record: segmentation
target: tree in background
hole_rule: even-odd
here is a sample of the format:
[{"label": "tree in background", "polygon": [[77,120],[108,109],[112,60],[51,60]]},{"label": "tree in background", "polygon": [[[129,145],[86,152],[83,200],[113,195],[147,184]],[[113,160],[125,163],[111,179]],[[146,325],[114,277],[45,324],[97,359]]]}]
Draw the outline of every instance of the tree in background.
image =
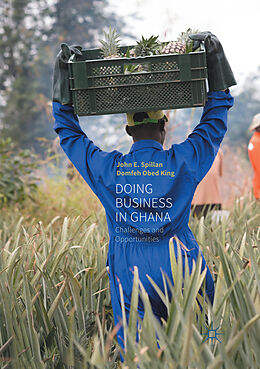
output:
[{"label": "tree in background", "polygon": [[80,44],[86,47],[93,47],[97,45],[97,40],[101,34],[102,29],[110,25],[116,26],[119,30],[122,26],[122,20],[118,22],[113,14],[104,14],[104,9],[109,2],[105,0],[77,0],[73,1],[67,0],[2,0],[0,7],[0,87],[1,91],[0,102],[1,111],[0,120],[0,132],[3,137],[10,137],[23,148],[33,147],[39,152],[39,145],[35,138],[43,136],[49,138],[53,136],[50,127],[51,120],[49,102],[51,98],[52,76],[53,66],[55,57],[59,50],[60,42],[66,42],[70,44]]},{"label": "tree in background", "polygon": [[49,14],[52,20],[52,25],[50,30],[49,30],[47,43],[57,48],[59,42],[66,42],[70,44],[78,44],[83,45],[86,47],[95,47],[96,45],[102,29],[110,25],[120,29],[123,25],[122,20],[116,19],[115,15],[110,13],[105,14],[104,9],[108,4],[108,0],[57,0],[51,8]]},{"label": "tree in background", "polygon": [[39,35],[36,31],[36,26],[39,34],[40,28],[37,19],[38,14],[33,14],[33,9],[30,7],[31,3],[29,0],[16,0],[12,1],[4,0],[1,5],[0,32],[0,80],[2,113],[1,116],[1,132],[4,137],[9,136],[23,147],[27,144],[36,129],[41,132],[41,126],[36,124],[38,109],[35,105],[37,98],[37,81],[35,77],[33,69],[34,65],[34,58],[37,48],[37,43],[39,39]]}]

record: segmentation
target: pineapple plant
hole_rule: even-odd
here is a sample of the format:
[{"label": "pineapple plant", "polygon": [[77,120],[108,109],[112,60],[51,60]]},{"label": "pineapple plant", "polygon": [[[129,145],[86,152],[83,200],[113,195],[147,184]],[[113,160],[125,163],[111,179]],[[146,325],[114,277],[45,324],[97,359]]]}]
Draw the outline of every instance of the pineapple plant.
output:
[{"label": "pineapple plant", "polygon": [[101,53],[104,59],[108,59],[117,58],[121,57],[119,49],[119,41],[120,43],[119,35],[116,31],[115,29],[110,26],[108,32],[103,31],[105,39],[106,40],[99,40],[102,45],[101,49]]},{"label": "pineapple plant", "polygon": [[[131,57],[148,56],[155,55],[159,54],[159,51],[161,47],[161,44],[158,39],[159,36],[152,36],[148,38],[141,37],[141,40],[137,41],[137,43],[136,47],[129,50],[127,50],[126,57]],[[127,65],[124,72],[127,74],[132,73],[141,72],[145,72],[149,71],[149,66],[143,65],[139,64],[141,65]]]},{"label": "pineapple plant", "polygon": [[161,44],[158,39],[159,36],[153,36],[153,35],[149,38],[145,38],[142,36],[140,41],[137,42],[137,45],[134,50],[132,49],[131,51],[137,56],[146,56],[155,55],[159,54],[159,50],[161,49]]},{"label": "pineapple plant", "polygon": [[[125,64],[124,67],[124,74],[129,74],[138,72],[140,68],[140,65],[132,64]],[[134,48],[130,49],[128,48],[125,54],[125,57],[129,58],[134,57],[136,57],[135,50]]]}]

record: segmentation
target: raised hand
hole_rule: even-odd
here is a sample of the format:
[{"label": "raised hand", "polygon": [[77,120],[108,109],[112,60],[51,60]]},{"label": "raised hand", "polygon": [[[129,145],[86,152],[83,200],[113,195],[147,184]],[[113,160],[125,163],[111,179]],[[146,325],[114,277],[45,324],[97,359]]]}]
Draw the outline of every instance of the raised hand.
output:
[{"label": "raised hand", "polygon": [[193,51],[197,49],[202,41],[205,47],[207,60],[208,77],[209,87],[209,91],[214,91],[223,90],[229,87],[237,84],[234,76],[221,44],[217,37],[210,32],[202,32],[197,34],[193,34],[189,36],[193,41]]},{"label": "raised hand", "polygon": [[69,88],[69,79],[68,62],[70,58],[73,54],[82,55],[81,51],[82,47],[74,45],[69,46],[67,43],[61,43],[61,49],[56,58],[55,62],[53,78],[53,96],[52,100],[60,103],[64,105],[73,105],[71,92]]}]

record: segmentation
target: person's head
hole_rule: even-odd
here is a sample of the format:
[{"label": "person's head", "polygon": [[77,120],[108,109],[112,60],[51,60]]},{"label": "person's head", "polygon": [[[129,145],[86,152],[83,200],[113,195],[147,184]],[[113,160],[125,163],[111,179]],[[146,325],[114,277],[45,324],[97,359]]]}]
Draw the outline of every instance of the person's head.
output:
[{"label": "person's head", "polygon": [[145,139],[151,139],[157,141],[163,145],[165,138],[166,131],[165,128],[165,124],[168,120],[166,116],[164,115],[163,111],[159,110],[160,111],[141,112],[131,113],[127,113],[127,119],[128,125],[126,125],[126,131],[128,135],[132,136],[134,142],[136,142]]},{"label": "person's head", "polygon": [[249,128],[250,131],[253,131],[260,132],[260,113],[259,113],[257,114],[253,117],[253,118],[252,122]]}]

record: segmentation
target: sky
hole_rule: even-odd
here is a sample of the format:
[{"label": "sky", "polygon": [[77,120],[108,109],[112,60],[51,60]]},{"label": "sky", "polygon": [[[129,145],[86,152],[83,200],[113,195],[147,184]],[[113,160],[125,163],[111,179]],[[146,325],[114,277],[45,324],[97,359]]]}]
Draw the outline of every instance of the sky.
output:
[{"label": "sky", "polygon": [[[202,31],[210,31],[218,37],[222,44],[225,52],[238,83],[243,83],[246,76],[253,72],[255,72],[260,64],[260,44],[259,40],[260,36],[260,0],[220,0],[216,1],[204,0],[197,0],[191,1],[183,0],[179,1],[169,0],[109,0],[110,4],[110,9],[114,10],[127,24],[125,31],[131,32],[138,40],[143,34],[144,36],[159,35],[160,41],[168,41],[175,40],[181,31],[185,31],[187,28],[198,29]],[[128,45],[131,40],[125,37],[121,37],[121,45]]]}]

